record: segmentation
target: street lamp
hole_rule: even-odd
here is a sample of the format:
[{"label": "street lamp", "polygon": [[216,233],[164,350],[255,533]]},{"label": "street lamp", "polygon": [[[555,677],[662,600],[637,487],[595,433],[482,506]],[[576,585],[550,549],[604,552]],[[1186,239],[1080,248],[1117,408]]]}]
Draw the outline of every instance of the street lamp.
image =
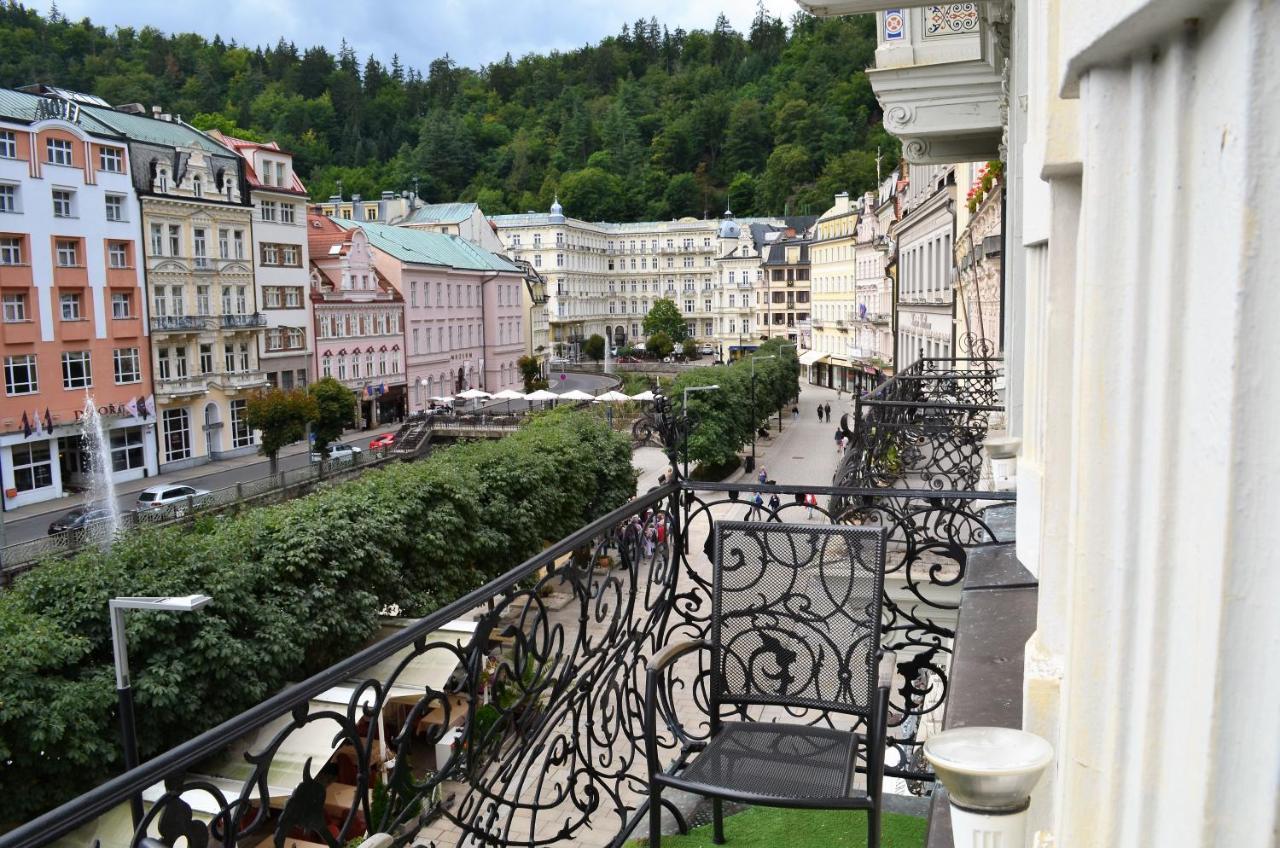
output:
[{"label": "street lamp", "polygon": [[688,426],[688,396],[690,392],[695,392],[717,390],[721,387],[714,385],[687,387],[683,390],[683,410],[686,421],[686,430],[684,438],[684,468],[683,475],[687,480],[688,476],[688,442],[690,434]]},{"label": "street lamp", "polygon": [[[109,599],[110,621],[125,767],[126,771],[136,768],[139,762],[134,716],[133,699],[130,680],[124,619],[126,610],[141,610],[187,612],[198,610],[211,602],[212,598],[206,595],[198,594],[180,597],[128,597]],[[138,792],[130,800],[133,823],[135,828],[141,823],[143,817],[142,798]]]},{"label": "street lamp", "polygon": [[750,354],[751,367],[751,381],[750,386],[751,404],[752,448],[749,472],[754,472],[756,461],[756,441],[758,426],[756,415],[755,378],[755,363],[757,358],[764,359],[774,359],[778,358],[776,354],[758,355],[754,353]]}]

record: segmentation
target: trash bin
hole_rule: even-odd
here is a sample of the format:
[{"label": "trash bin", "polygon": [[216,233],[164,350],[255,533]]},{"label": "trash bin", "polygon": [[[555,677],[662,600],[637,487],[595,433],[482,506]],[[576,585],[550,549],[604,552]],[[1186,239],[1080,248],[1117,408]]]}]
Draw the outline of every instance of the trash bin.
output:
[{"label": "trash bin", "polygon": [[754,457],[749,456],[745,458],[745,470],[748,474],[754,472],[755,462]]}]

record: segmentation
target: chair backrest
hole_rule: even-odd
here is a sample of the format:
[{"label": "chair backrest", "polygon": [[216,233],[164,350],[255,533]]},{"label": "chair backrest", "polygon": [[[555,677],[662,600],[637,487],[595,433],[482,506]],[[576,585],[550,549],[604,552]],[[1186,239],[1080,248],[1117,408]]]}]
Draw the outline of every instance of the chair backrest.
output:
[{"label": "chair backrest", "polygon": [[712,716],[717,715],[721,704],[762,704],[869,715],[875,702],[887,531],[882,528],[760,522],[720,521],[714,525],[715,550],[712,598],[711,641],[716,648],[712,680]]}]

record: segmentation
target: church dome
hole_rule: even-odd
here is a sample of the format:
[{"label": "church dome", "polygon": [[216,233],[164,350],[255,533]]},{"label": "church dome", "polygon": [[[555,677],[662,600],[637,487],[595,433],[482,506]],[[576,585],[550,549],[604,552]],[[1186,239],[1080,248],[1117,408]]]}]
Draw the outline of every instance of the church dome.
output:
[{"label": "church dome", "polygon": [[726,209],[719,228],[719,237],[723,239],[735,239],[739,237],[741,231],[741,227],[734,219],[733,213],[728,209]]},{"label": "church dome", "polygon": [[563,208],[558,199],[558,195],[553,199],[553,203],[550,209],[550,215],[553,222],[564,222],[564,217]]}]

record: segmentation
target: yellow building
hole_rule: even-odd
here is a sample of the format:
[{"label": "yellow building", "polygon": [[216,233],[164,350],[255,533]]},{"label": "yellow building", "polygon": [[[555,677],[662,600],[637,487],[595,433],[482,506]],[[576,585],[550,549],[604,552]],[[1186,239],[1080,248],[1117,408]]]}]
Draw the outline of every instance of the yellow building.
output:
[{"label": "yellow building", "polygon": [[812,296],[813,306],[811,350],[801,354],[803,363],[807,363],[809,381],[814,384],[847,389],[852,341],[852,317],[856,312],[856,271],[855,260],[859,207],[851,202],[847,191],[835,195],[834,205],[818,219],[815,240],[810,249],[812,260]]}]

